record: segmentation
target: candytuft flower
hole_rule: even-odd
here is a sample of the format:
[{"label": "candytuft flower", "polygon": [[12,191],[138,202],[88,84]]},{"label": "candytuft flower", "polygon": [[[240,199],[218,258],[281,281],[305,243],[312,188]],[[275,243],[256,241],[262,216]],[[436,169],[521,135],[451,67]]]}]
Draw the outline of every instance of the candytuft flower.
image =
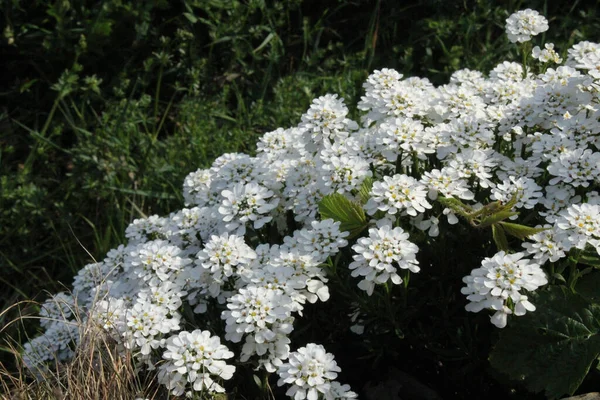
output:
[{"label": "candytuft flower", "polygon": [[416,256],[419,247],[407,240],[409,236],[401,227],[391,228],[388,224],[379,229],[369,229],[369,238],[361,238],[352,248],[357,254],[353,256],[354,260],[349,266],[352,271],[352,276],[360,276],[364,278],[357,286],[371,295],[376,284],[383,284],[390,280],[395,284],[402,284],[402,278],[398,275],[399,269],[407,269],[415,274],[420,270]]},{"label": "candytuft flower", "polygon": [[[546,276],[539,264],[532,262],[528,259],[524,259],[525,253],[506,254],[504,251],[500,251],[491,258],[485,258],[480,268],[472,270],[470,275],[465,277],[463,281],[467,286],[462,288],[461,292],[466,295],[470,303],[465,306],[467,311],[478,312],[485,308],[496,311],[490,321],[499,328],[506,327],[507,315],[512,314],[519,316],[523,315],[528,311],[534,311],[535,307],[521,291],[534,291],[539,287],[548,283]],[[509,307],[509,299],[514,305],[514,309]]]},{"label": "candytuft flower", "polygon": [[219,384],[218,379],[226,380],[231,379],[235,371],[235,367],[227,364],[224,360],[232,358],[235,354],[228,350],[226,346],[222,345],[218,336],[212,336],[209,331],[195,330],[191,332],[184,331],[167,339],[166,350],[163,354],[164,363],[159,367],[159,382],[165,385],[170,390],[172,395],[179,396],[186,393],[187,397],[192,397],[193,392],[213,394],[218,393],[224,393],[225,389]]},{"label": "candytuft flower", "polygon": [[340,385],[335,382],[337,375],[341,370],[337,365],[332,354],[326,352],[323,346],[314,343],[310,343],[303,347],[299,348],[296,352],[290,353],[289,361],[279,367],[278,372],[280,378],[277,385],[291,384],[291,386],[285,394],[296,400],[317,400],[320,398],[330,400],[339,399],[340,394],[346,398],[353,398],[357,396],[352,392],[348,392],[349,387]]},{"label": "candytuft flower", "polygon": [[548,22],[546,18],[538,13],[537,11],[529,9],[521,10],[511,15],[506,21],[506,32],[509,40],[513,43],[517,42],[521,43],[529,41],[532,37],[548,30]]}]

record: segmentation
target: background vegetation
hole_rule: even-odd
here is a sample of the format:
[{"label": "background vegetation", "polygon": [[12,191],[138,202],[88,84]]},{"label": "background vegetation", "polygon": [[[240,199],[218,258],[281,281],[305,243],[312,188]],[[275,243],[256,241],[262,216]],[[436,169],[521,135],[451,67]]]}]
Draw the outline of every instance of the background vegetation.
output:
[{"label": "background vegetation", "polygon": [[[314,97],[330,92],[339,93],[351,107],[360,99],[362,82],[373,69],[391,67],[406,75],[427,77],[435,84],[446,83],[452,72],[463,67],[488,71],[501,61],[519,58],[503,33],[506,17],[520,8],[535,8],[548,17],[551,26],[547,37],[563,54],[572,43],[597,37],[600,27],[596,2],[445,0],[398,1],[284,0],[104,0],[0,0],[2,32],[0,55],[3,81],[0,97],[0,311],[23,299],[45,299],[44,291],[55,292],[68,287],[74,274],[83,266],[124,241],[124,229],[135,217],[167,213],[182,207],[181,188],[184,176],[225,152],[253,152],[257,137],[278,127],[295,125]],[[487,394],[496,388],[493,378],[479,378],[477,371],[487,367],[487,351],[471,335],[475,330],[440,325],[439,315],[452,315],[456,309],[438,309],[433,298],[431,326],[420,326],[421,337],[434,337],[435,347],[406,343],[402,356],[420,378],[447,398]],[[35,324],[11,324],[1,334],[24,342],[23,334],[35,335]],[[16,308],[0,315],[0,328],[19,316]],[[373,354],[383,356],[389,345],[372,342]],[[439,281],[440,295],[457,288]],[[10,362],[11,357],[4,346],[0,362]],[[518,396],[519,390],[504,386],[505,394]],[[457,287],[462,274],[447,277]],[[357,338],[340,338],[348,346]]]}]

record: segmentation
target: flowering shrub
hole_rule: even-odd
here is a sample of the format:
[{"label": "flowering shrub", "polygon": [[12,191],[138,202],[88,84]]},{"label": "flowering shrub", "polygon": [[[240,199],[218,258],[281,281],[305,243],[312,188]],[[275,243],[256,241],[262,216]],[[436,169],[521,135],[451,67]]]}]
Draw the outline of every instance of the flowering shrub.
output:
[{"label": "flowering shrub", "polygon": [[[524,381],[533,392],[544,389],[550,398],[575,391],[600,353],[600,310],[597,293],[600,241],[600,196],[596,190],[600,179],[599,100],[600,45],[583,41],[569,49],[565,65],[550,66],[560,60],[550,43],[543,50],[522,45],[524,60],[537,59],[533,65],[503,62],[485,76],[479,71],[457,70],[450,83],[436,88],[425,78],[406,78],[389,68],[373,72],[364,84],[365,93],[357,107],[363,112],[360,123],[349,119],[349,108],[335,94],[316,98],[297,126],[268,132],[259,140],[257,155],[224,154],[209,169],[192,172],[183,183],[186,208],[165,217],[154,216],[134,221],[125,232],[129,242],[110,252],[104,261],[85,266],[74,280],[72,297],[61,293],[45,304],[43,317],[65,316],[43,322],[46,333],[25,345],[26,359],[31,369],[43,368],[47,361],[68,359],[73,334],[67,304],[81,307],[124,348],[131,350],[146,369],[159,369],[159,380],[175,395],[207,395],[225,391],[223,386],[243,366],[268,373],[277,373],[290,398],[311,400],[353,398],[357,395],[336,379],[341,369],[321,344],[309,343],[292,353],[292,333],[302,326],[304,309],[338,294],[352,298],[352,322],[371,319],[369,303],[383,297],[397,337],[402,328],[394,317],[404,311],[393,303],[407,304],[412,282],[433,266],[429,254],[451,251],[442,247],[453,236],[478,237],[485,246],[470,249],[479,258],[463,271],[463,300],[466,311],[486,313],[495,327],[505,328],[491,356],[492,366]],[[535,11],[525,9],[509,17],[506,28],[510,41],[522,43],[548,29],[547,21]],[[548,359],[570,366],[562,377],[552,376],[545,367]],[[369,325],[355,325],[351,331],[367,335]],[[462,256],[473,262],[467,245]],[[530,350],[543,341],[543,352]],[[516,355],[514,344],[527,348]]]}]

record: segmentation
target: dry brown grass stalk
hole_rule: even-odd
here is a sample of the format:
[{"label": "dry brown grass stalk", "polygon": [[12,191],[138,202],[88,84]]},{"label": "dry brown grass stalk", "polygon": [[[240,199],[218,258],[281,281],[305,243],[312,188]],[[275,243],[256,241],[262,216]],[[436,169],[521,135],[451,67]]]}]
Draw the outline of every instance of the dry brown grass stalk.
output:
[{"label": "dry brown grass stalk", "polygon": [[[0,363],[0,395],[3,400],[85,400],[89,399],[102,400],[167,399],[169,395],[156,383],[155,374],[140,373],[136,369],[134,360],[130,352],[125,351],[99,327],[90,322],[83,323],[80,315],[74,313],[81,324],[79,342],[73,359],[67,362],[57,362],[44,371],[37,371],[36,376],[29,371],[24,362],[17,343],[7,343],[7,347],[14,355],[17,367],[16,371],[10,371]],[[19,319],[11,322],[18,323]]]}]

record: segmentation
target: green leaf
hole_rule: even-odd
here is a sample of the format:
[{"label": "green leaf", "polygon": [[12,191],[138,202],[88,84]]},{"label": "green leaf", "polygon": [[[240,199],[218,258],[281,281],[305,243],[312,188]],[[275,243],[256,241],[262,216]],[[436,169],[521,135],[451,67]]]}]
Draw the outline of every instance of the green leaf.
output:
[{"label": "green leaf", "polygon": [[276,35],[272,32],[271,31],[259,46],[252,51],[254,53],[256,53],[263,49]]},{"label": "green leaf", "polygon": [[595,248],[591,246],[588,246],[581,252],[577,260],[578,263],[591,266],[596,268],[600,268],[600,257]]},{"label": "green leaf", "polygon": [[469,206],[463,203],[459,200],[455,198],[449,197],[438,196],[437,200],[444,206],[449,208],[458,213],[462,216],[465,217],[467,213],[472,212],[472,207]]},{"label": "green leaf", "polygon": [[558,273],[554,273],[552,276],[553,278],[562,282],[566,284],[567,283],[566,279],[561,275],[563,274]]},{"label": "green leaf", "polygon": [[373,185],[373,179],[369,177],[367,177],[360,186],[358,196],[360,200],[360,201],[363,205],[367,203],[370,197],[370,193],[372,189]]},{"label": "green leaf", "polygon": [[514,193],[510,200],[504,205],[502,207],[500,211],[511,211],[518,201],[518,195],[517,197],[518,192],[516,193]]},{"label": "green leaf", "polygon": [[191,13],[187,12],[189,13],[183,13],[184,16],[193,24],[194,24],[199,21],[198,20],[196,16]]},{"label": "green leaf", "polygon": [[34,84],[38,82],[38,79],[30,79],[32,80],[25,81],[19,88],[19,93],[23,93],[28,91],[31,87]]},{"label": "green leaf", "polygon": [[504,222],[500,222],[500,223],[504,229],[508,234],[517,238],[523,240],[530,236],[543,231],[544,231],[550,228],[535,228],[513,223]]},{"label": "green leaf", "polygon": [[585,298],[561,286],[555,286],[547,290],[529,295],[531,302],[536,305],[537,310],[524,316],[510,319],[508,327],[500,333],[500,338],[490,356],[490,362],[493,367],[514,379],[522,382],[530,391],[537,392],[544,390],[548,398],[554,399],[573,394],[577,389],[600,354],[600,305],[592,303]]},{"label": "green leaf", "polygon": [[508,242],[506,236],[502,227],[497,224],[493,224],[492,227],[492,233],[493,239],[498,249],[499,250],[508,251],[509,247]]},{"label": "green leaf", "polygon": [[483,219],[478,225],[478,227],[486,227],[498,222],[499,222],[511,217],[511,216],[518,215],[518,212],[504,211],[499,211]]},{"label": "green leaf", "polygon": [[333,193],[323,198],[319,204],[319,209],[322,219],[332,219],[340,222],[340,230],[349,232],[351,238],[356,236],[367,227],[367,220],[361,204],[351,201],[344,196],[338,193]]}]

